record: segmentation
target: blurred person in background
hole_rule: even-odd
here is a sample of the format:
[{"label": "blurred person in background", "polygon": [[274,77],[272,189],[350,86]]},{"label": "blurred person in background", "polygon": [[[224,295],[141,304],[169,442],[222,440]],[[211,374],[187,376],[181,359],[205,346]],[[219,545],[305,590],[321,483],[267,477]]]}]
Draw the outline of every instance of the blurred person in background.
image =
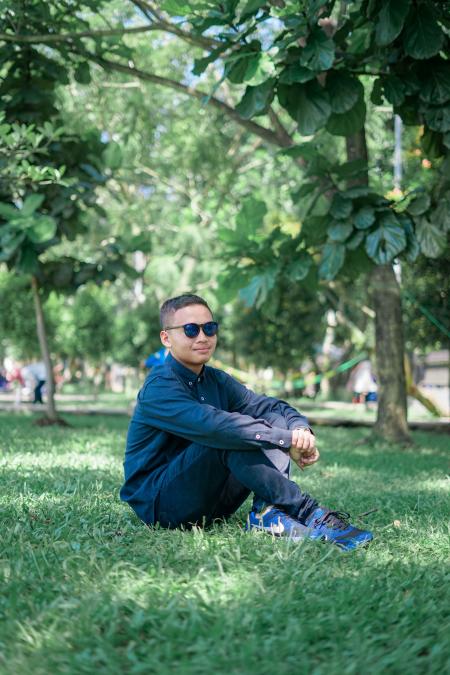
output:
[{"label": "blurred person in background", "polygon": [[33,391],[33,404],[43,404],[42,391],[47,379],[47,374],[45,365],[43,361],[36,361],[28,364],[22,369],[22,373],[25,379],[31,383],[31,387]]}]

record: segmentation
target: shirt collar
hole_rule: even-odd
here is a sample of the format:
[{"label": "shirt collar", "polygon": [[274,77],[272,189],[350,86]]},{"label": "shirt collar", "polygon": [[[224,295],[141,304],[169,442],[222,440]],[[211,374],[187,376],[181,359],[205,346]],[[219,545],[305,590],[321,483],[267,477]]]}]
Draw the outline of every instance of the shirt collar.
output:
[{"label": "shirt collar", "polygon": [[202,382],[204,378],[205,370],[205,366],[203,366],[202,371],[197,375],[196,373],[185,366],[178,361],[169,353],[166,358],[166,362],[170,368],[176,372],[182,379],[186,383],[191,386],[198,382]]}]

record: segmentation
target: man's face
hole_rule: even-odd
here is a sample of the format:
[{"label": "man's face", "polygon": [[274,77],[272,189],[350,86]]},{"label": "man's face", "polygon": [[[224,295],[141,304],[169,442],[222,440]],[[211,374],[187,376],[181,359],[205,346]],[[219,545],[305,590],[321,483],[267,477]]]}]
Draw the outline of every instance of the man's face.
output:
[{"label": "man's face", "polygon": [[[203,366],[211,357],[215,350],[217,342],[217,336],[208,337],[204,333],[202,328],[196,338],[187,338],[182,327],[177,329],[168,331],[162,330],[160,334],[162,344],[169,349],[174,358],[185,366],[198,374],[200,373]],[[203,324],[213,320],[211,313],[205,305],[191,305],[180,309],[171,314],[167,320],[167,327],[176,326],[183,326],[184,324],[191,323]]]}]

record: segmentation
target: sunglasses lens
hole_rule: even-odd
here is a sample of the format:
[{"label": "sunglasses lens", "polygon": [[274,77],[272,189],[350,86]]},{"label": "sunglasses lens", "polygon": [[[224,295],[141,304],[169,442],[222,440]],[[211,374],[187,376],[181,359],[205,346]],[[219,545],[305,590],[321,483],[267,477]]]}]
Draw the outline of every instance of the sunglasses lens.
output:
[{"label": "sunglasses lens", "polygon": [[204,332],[206,336],[211,337],[217,334],[218,330],[218,323],[213,321],[214,322],[208,322],[204,324],[203,329]]},{"label": "sunglasses lens", "polygon": [[183,328],[184,328],[185,335],[189,338],[193,338],[199,335],[200,329],[199,325],[195,323],[188,323],[190,324],[185,324]]}]

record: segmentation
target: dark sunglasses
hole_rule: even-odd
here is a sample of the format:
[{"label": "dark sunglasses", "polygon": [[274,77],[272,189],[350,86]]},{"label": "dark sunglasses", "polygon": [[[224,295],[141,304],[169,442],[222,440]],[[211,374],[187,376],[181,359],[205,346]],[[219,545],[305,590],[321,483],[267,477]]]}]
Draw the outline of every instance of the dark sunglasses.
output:
[{"label": "dark sunglasses", "polygon": [[192,323],[188,323],[180,326],[168,327],[163,330],[167,331],[179,328],[183,328],[185,335],[189,338],[193,338],[198,336],[201,328],[207,337],[215,336],[218,332],[219,325],[216,321],[211,321],[203,324]]}]

